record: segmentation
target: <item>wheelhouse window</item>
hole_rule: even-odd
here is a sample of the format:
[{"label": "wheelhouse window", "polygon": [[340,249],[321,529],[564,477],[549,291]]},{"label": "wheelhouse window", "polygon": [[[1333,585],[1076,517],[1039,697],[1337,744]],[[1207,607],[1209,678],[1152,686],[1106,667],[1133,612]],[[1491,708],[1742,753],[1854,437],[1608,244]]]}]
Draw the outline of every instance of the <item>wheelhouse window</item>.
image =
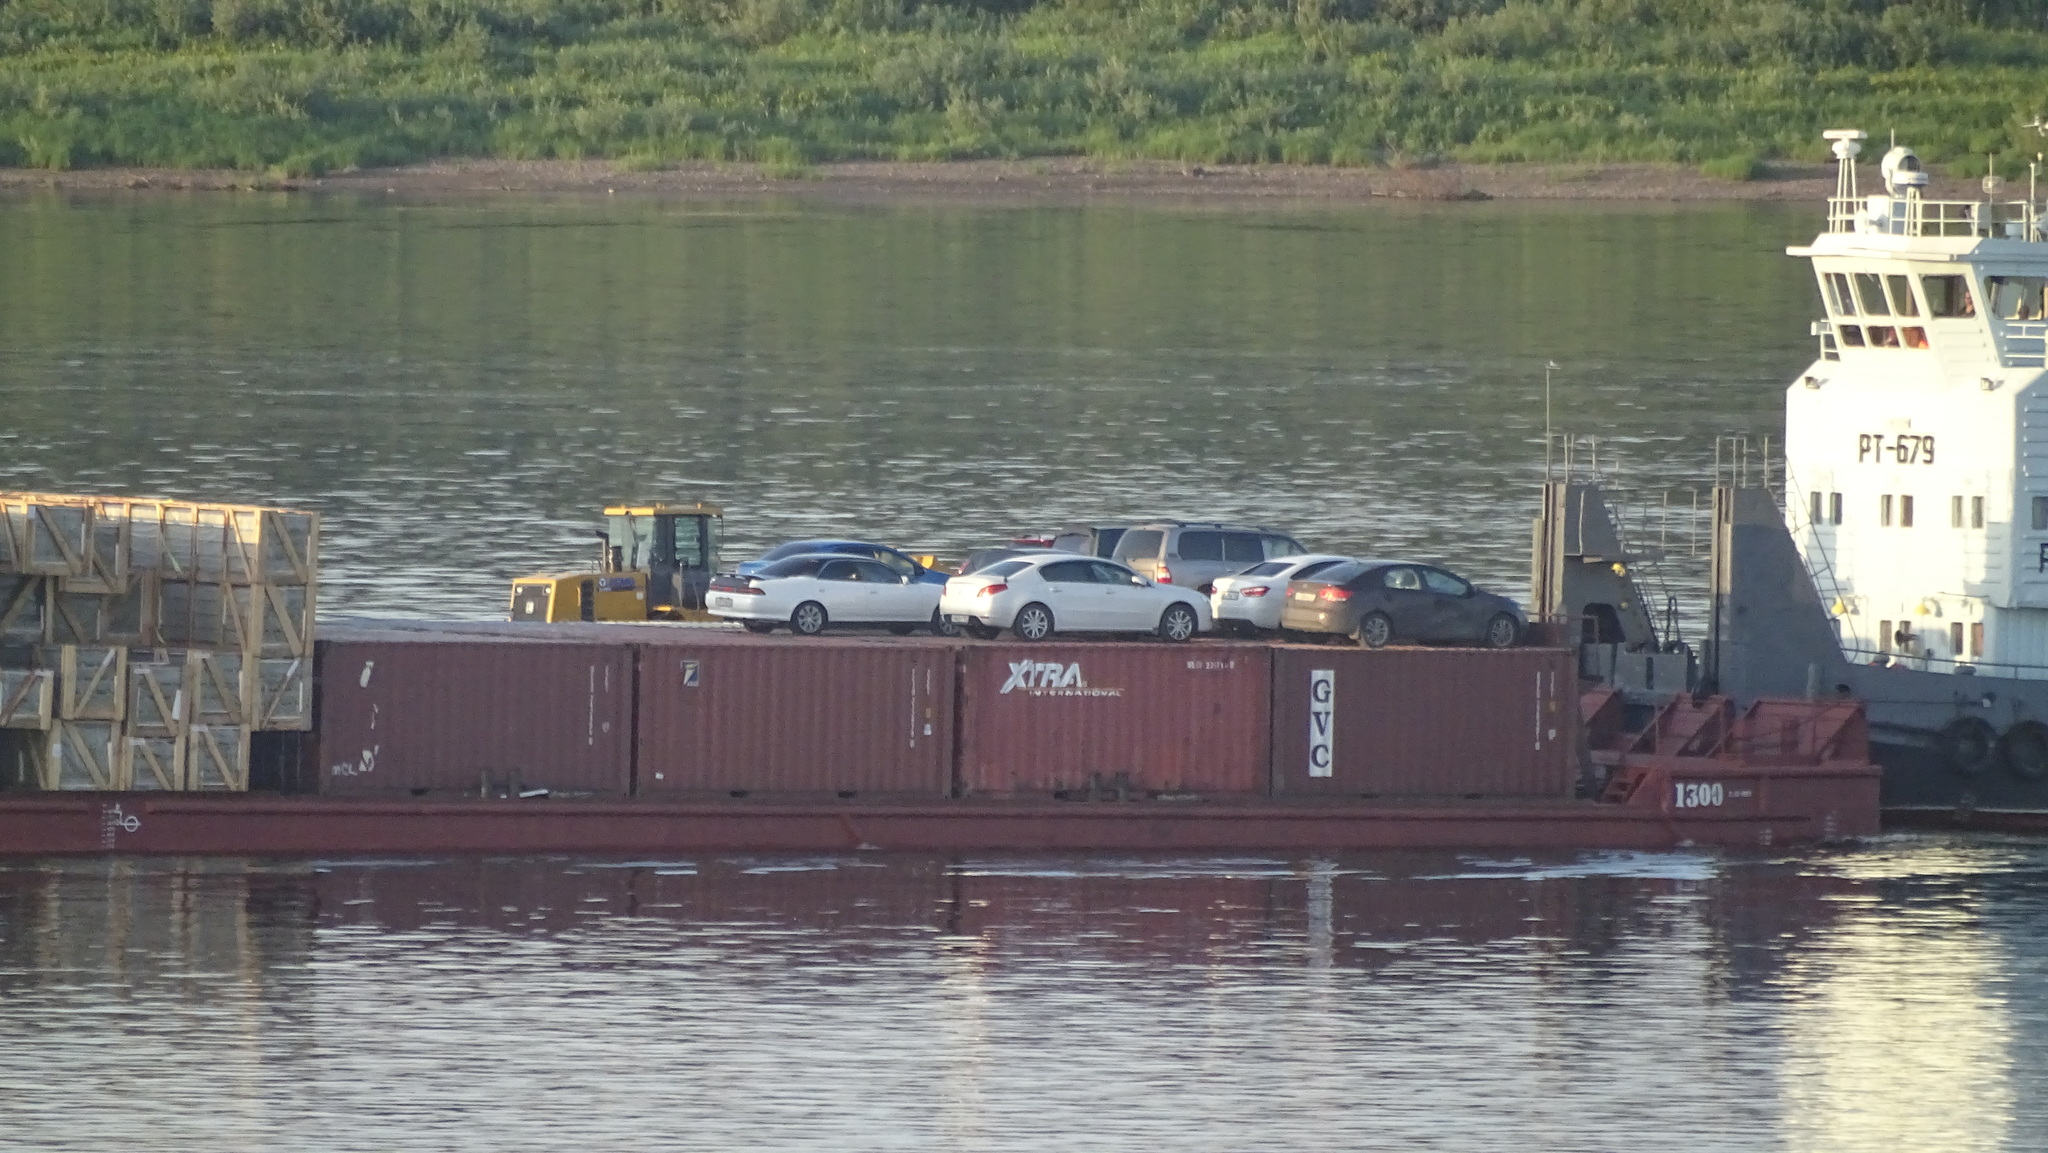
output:
[{"label": "wheelhouse window", "polygon": [[1966,277],[1959,275],[1922,276],[1922,288],[1926,296],[1930,314],[1937,318],[1968,318],[1976,316],[1976,310]]},{"label": "wheelhouse window", "polygon": [[1878,348],[1897,348],[1901,346],[1898,330],[1890,326],[1870,326],[1866,329],[1870,346]]},{"label": "wheelhouse window", "polygon": [[1836,334],[1841,344],[1848,347],[1865,347],[1865,342],[1862,329],[1858,325],[1849,324],[1836,326]]},{"label": "wheelhouse window", "polygon": [[1900,329],[1901,339],[1904,347],[1911,349],[1925,349],[1930,348],[1925,327],[1916,326],[1907,326]]},{"label": "wheelhouse window", "polygon": [[1853,277],[1858,303],[1865,314],[1875,316],[1884,316],[1890,314],[1881,277],[1873,273],[1854,273]]},{"label": "wheelhouse window", "polygon": [[1829,308],[1836,314],[1842,316],[1854,316],[1858,313],[1853,294],[1846,275],[1841,273],[1825,273],[1823,277]]},{"label": "wheelhouse window", "polygon": [[1999,319],[2028,321],[2044,319],[2044,299],[2048,299],[2048,277],[1994,276],[1986,280],[1993,315]]},{"label": "wheelhouse window", "polygon": [[1900,274],[1892,274],[1885,277],[1894,314],[1903,317],[1918,317],[1920,313],[1911,286],[1910,277]]}]

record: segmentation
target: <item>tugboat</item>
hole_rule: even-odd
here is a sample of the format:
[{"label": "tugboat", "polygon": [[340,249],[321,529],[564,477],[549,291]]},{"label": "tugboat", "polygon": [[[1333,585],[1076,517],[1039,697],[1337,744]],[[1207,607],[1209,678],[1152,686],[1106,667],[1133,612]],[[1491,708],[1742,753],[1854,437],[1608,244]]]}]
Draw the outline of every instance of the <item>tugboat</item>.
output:
[{"label": "tugboat", "polygon": [[1888,822],[2048,830],[2048,371],[2048,225],[2031,179],[2026,200],[1996,200],[2001,182],[1987,177],[1981,200],[1930,200],[1927,173],[1911,148],[1893,147],[1880,160],[1878,190],[1861,193],[1856,165],[1866,134],[1843,129],[1827,133],[1839,169],[1823,233],[1787,254],[1810,260],[1826,316],[1812,325],[1818,356],[1787,388],[1782,507],[1767,489],[1729,486],[1715,493],[1711,632],[1702,654],[1701,680],[1737,700],[1774,695],[1853,697],[1865,702]]}]

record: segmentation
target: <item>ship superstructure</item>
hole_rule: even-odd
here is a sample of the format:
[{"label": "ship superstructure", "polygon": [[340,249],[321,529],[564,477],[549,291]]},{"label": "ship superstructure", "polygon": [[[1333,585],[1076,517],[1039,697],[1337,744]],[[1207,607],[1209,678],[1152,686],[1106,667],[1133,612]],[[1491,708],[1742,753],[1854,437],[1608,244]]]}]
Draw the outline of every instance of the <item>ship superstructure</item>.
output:
[{"label": "ship superstructure", "polygon": [[1825,233],[1789,254],[1810,259],[1827,317],[1815,325],[1820,355],[1786,391],[1786,519],[1817,588],[1830,608],[1844,655],[1858,662],[1940,672],[2048,679],[2048,373],[2044,373],[2044,343],[2048,343],[2048,237],[2037,201],[1988,198],[1962,201],[1925,198],[1926,174],[1910,149],[1894,147],[1882,159],[1879,191],[1858,194],[1855,163],[1863,133],[1830,132],[1841,170]]}]

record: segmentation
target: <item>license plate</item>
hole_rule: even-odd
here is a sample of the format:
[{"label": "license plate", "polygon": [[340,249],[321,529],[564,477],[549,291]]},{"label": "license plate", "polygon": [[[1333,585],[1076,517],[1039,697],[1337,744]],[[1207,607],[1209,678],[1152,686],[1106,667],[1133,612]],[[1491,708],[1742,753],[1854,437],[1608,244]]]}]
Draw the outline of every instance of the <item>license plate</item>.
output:
[{"label": "license plate", "polygon": [[1222,595],[1222,599],[1229,600],[1240,599],[1240,593],[1233,590],[1225,590]]},{"label": "license plate", "polygon": [[948,614],[946,618],[950,623],[961,624],[968,623],[971,619],[968,615]]},{"label": "license plate", "polygon": [[1303,602],[1312,602],[1317,598],[1313,592],[1296,592],[1291,594],[1292,600]]},{"label": "license plate", "polygon": [[715,607],[722,607],[727,608],[732,607],[733,601],[731,597],[727,596],[714,596],[711,603]]}]

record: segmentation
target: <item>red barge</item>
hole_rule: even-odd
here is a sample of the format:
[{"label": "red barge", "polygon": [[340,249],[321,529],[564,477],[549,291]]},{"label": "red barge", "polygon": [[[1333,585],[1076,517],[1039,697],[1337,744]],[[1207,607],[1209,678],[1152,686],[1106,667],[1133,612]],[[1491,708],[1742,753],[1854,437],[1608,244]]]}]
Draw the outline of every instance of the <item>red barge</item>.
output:
[{"label": "red barge", "polygon": [[1359,649],[1245,642],[1037,644],[910,638],[784,638],[689,626],[390,622],[324,626],[314,659],[312,731],[256,734],[248,792],[0,792],[0,855],[135,853],[307,855],[576,852],[1113,851],[1770,847],[1862,837],[1878,830],[1878,780],[1860,703],[1678,696],[1652,702],[1581,683],[1574,649]]}]

